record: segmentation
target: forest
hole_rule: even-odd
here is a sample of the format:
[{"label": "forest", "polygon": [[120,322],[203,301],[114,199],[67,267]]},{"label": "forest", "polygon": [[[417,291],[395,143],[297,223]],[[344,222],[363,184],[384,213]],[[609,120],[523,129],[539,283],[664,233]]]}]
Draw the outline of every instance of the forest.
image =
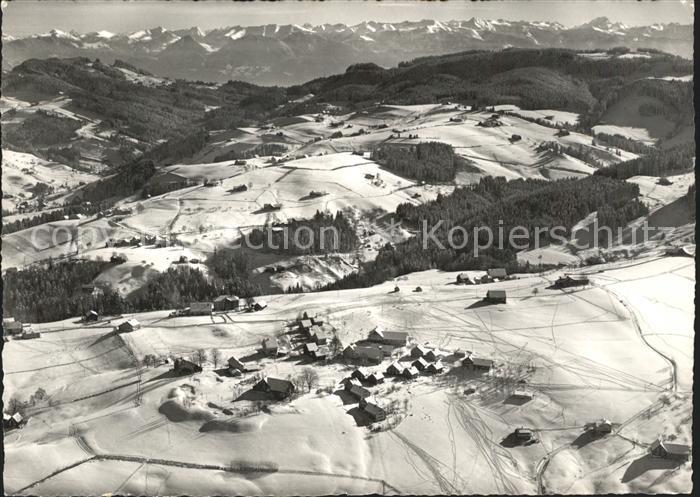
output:
[{"label": "forest", "polygon": [[343,213],[339,211],[334,215],[330,213],[317,211],[311,219],[304,219],[300,220],[292,219],[286,224],[267,225],[253,230],[244,241],[246,246],[253,249],[260,248],[264,250],[273,251],[296,255],[313,254],[320,254],[336,252],[349,252],[356,248],[359,242],[353,225]]},{"label": "forest", "polygon": [[651,149],[649,153],[640,157],[598,169],[594,174],[623,180],[637,175],[656,176],[665,176],[692,171],[694,167],[695,149],[695,144],[691,142],[668,149]]},{"label": "forest", "polygon": [[[371,286],[411,272],[436,268],[448,271],[505,267],[512,270],[527,271],[532,268],[519,266],[516,257],[518,250],[509,246],[506,239],[502,245],[494,243],[474,254],[473,247],[478,241],[480,248],[488,245],[488,233],[483,230],[475,232],[475,228],[489,228],[496,242],[499,231],[507,236],[517,227],[522,227],[528,235],[518,241],[519,245],[544,246],[556,240],[550,229],[561,227],[556,233],[559,237],[568,237],[572,226],[594,211],[603,211],[605,223],[611,228],[623,226],[629,221],[647,213],[647,207],[637,200],[639,193],[638,185],[599,176],[592,176],[580,180],[568,179],[549,182],[544,180],[522,179],[507,181],[502,177],[485,177],[478,184],[457,189],[450,195],[439,195],[436,200],[422,205],[401,204],[396,212],[408,226],[418,229],[425,221],[428,228],[420,230],[417,236],[395,246],[388,244],[380,250],[376,260],[365,265],[361,270],[325,287],[330,290]],[[452,238],[453,244],[448,243],[451,228],[463,227],[469,237],[476,235],[461,248],[465,239],[458,233]],[[425,237],[430,232],[442,246]]]},{"label": "forest", "polygon": [[431,141],[409,146],[398,144],[386,144],[376,149],[373,158],[382,166],[400,176],[420,181],[433,182],[449,182],[454,180],[457,168],[463,159],[456,155],[452,146],[439,142]]}]

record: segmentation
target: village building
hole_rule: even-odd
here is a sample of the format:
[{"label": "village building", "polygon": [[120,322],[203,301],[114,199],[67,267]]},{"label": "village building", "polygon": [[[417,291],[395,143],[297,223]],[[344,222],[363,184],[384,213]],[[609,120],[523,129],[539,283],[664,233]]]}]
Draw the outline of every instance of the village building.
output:
[{"label": "village building", "polygon": [[202,371],[202,368],[198,365],[188,360],[180,358],[175,358],[173,365],[173,369],[177,375],[191,375]]},{"label": "village building", "polygon": [[603,419],[596,421],[593,425],[593,431],[599,434],[608,434],[612,432],[612,424],[608,419],[603,418]]},{"label": "village building", "polygon": [[406,346],[409,338],[408,332],[392,332],[386,331],[378,325],[368,334],[368,341],[391,345],[398,347]]},{"label": "village building", "polygon": [[208,315],[212,314],[213,306],[212,302],[192,302],[189,307],[190,307],[190,315]]},{"label": "village building", "polygon": [[416,345],[411,349],[410,356],[415,359],[422,357],[424,357],[430,350],[430,349],[424,346],[418,345]]},{"label": "village building", "polygon": [[369,417],[373,422],[381,421],[386,419],[386,411],[380,406],[374,403],[367,403],[362,409]]},{"label": "village building", "polygon": [[649,446],[650,454],[655,457],[678,460],[687,460],[691,455],[691,450],[690,446],[683,444],[679,444],[669,443],[658,439]]},{"label": "village building", "polygon": [[24,332],[19,335],[19,338],[24,340],[40,338],[41,337],[41,333],[37,331],[34,331],[30,329],[23,331]]},{"label": "village building", "polygon": [[412,367],[407,367],[402,371],[402,375],[407,379],[413,379],[417,377],[419,373],[417,369],[415,367],[411,366]]},{"label": "village building", "polygon": [[3,413],[3,428],[7,430],[11,429],[15,429],[19,428],[25,424],[26,422],[23,417],[20,413],[15,413],[12,415],[6,414],[8,413]]},{"label": "village building", "polygon": [[252,309],[255,311],[260,311],[266,308],[268,306],[267,305],[266,301],[257,301],[252,305]]},{"label": "village building", "polygon": [[305,354],[311,355],[317,351],[318,350],[318,346],[319,345],[314,342],[308,342],[303,345],[303,349]]},{"label": "village building", "polygon": [[516,389],[512,394],[511,397],[517,400],[523,401],[526,402],[532,400],[534,396],[533,393],[527,390],[520,389]]},{"label": "village building", "polygon": [[366,382],[370,384],[375,384],[383,383],[384,381],[384,375],[382,372],[378,371],[374,371],[369,374],[366,378]]},{"label": "village building", "polygon": [[432,374],[436,374],[441,372],[445,369],[441,361],[436,361],[438,362],[433,362],[428,365],[426,369],[426,371]]},{"label": "village building", "polygon": [[282,335],[277,337],[277,342],[278,350],[277,354],[289,354],[294,348],[288,336]]},{"label": "village building", "polygon": [[457,275],[456,279],[456,283],[459,284],[465,284],[472,285],[476,284],[476,282],[475,278],[467,273],[461,273]]},{"label": "village building", "polygon": [[428,367],[428,363],[424,358],[420,357],[412,363],[412,367],[414,367],[419,371],[423,371]]},{"label": "village building", "polygon": [[13,335],[18,334],[22,332],[23,325],[21,321],[16,320],[12,317],[8,318],[3,318],[3,331],[4,335]]},{"label": "village building", "polygon": [[365,398],[370,396],[371,392],[367,389],[360,385],[351,384],[347,391],[352,395],[359,399],[360,401]]},{"label": "village building", "polygon": [[534,434],[532,430],[520,427],[522,428],[517,428],[514,432],[515,439],[522,443],[523,442],[528,442],[534,439]]},{"label": "village building", "polygon": [[367,377],[372,373],[367,369],[362,367],[356,369],[351,373],[351,377],[357,379],[361,381],[366,381]]},{"label": "village building", "polygon": [[394,362],[388,366],[385,372],[386,377],[387,376],[398,376],[402,374],[404,368],[403,367],[399,362]]},{"label": "village building", "polygon": [[564,288],[578,286],[583,286],[589,284],[589,280],[587,276],[583,275],[565,275],[560,277],[555,281],[554,286],[556,288]]},{"label": "village building", "polygon": [[320,345],[326,344],[329,340],[328,333],[317,325],[313,325],[310,331],[310,338],[316,343]]},{"label": "village building", "polygon": [[322,345],[323,346],[318,346],[316,350],[311,354],[314,359],[318,360],[325,359],[329,357],[330,357],[330,350],[328,346]]},{"label": "village building", "polygon": [[278,341],[276,337],[269,338],[264,338],[261,343],[262,347],[262,351],[265,355],[272,356],[276,356],[279,350],[279,346]]},{"label": "village building", "polygon": [[495,304],[501,303],[506,304],[506,290],[488,290],[487,295],[485,300],[490,303]]},{"label": "village building", "polygon": [[494,364],[493,360],[489,359],[482,358],[476,357],[470,355],[462,361],[463,366],[470,368],[471,370],[487,372],[494,368]]},{"label": "village building", "polygon": [[213,302],[213,306],[214,310],[219,311],[238,310],[240,303],[238,297],[226,295],[222,295],[215,298]]},{"label": "village building", "polygon": [[340,382],[343,387],[344,390],[350,390],[350,389],[353,385],[362,386],[361,382],[357,379],[350,376],[346,377]]},{"label": "village building", "polygon": [[167,192],[196,185],[198,181],[178,174],[173,172],[166,172],[155,176],[150,179],[145,189],[149,195],[160,195]]},{"label": "village building", "polygon": [[[368,346],[353,344],[349,344],[343,351],[343,355],[345,359],[368,364],[378,364],[382,361],[386,351],[382,346]],[[390,355],[390,350],[387,354]]]},{"label": "village building", "polygon": [[289,381],[271,377],[265,377],[256,384],[252,389],[256,391],[268,393],[278,400],[282,400],[292,395],[295,390],[294,385]]},{"label": "village building", "polygon": [[438,361],[442,356],[442,354],[437,351],[433,349],[430,349],[423,357],[426,361],[433,362]]},{"label": "village building", "polygon": [[311,320],[309,319],[301,319],[299,322],[299,330],[303,333],[309,334],[310,330],[313,325]]},{"label": "village building", "polygon": [[505,268],[491,268],[487,270],[487,272],[488,276],[492,279],[497,280],[502,280],[507,278],[507,272]]},{"label": "village building", "polygon": [[118,325],[117,329],[119,333],[129,333],[141,328],[140,322],[137,320],[132,318],[125,321]]},{"label": "village building", "polygon": [[232,356],[227,360],[228,364],[229,370],[237,370],[241,372],[245,372],[246,368],[244,364],[234,356]]}]

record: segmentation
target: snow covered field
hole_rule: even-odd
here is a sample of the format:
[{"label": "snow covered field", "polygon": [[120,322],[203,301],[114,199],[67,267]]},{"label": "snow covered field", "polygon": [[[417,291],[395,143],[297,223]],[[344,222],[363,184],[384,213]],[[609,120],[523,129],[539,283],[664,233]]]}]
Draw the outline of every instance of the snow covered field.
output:
[{"label": "snow covered field", "polygon": [[[49,400],[29,409],[27,426],[6,435],[4,484],[9,493],[42,494],[111,493],[292,495],[342,493],[553,493],[662,491],[690,492],[690,465],[675,467],[647,457],[647,446],[661,435],[674,435],[681,444],[690,442],[694,263],[689,257],[664,257],[597,266],[590,286],[562,291],[548,288],[560,273],[555,272],[485,285],[454,286],[456,274],[431,271],[407,275],[396,282],[365,289],[267,297],[268,308],[258,313],[218,313],[213,316],[166,319],[168,310],[136,315],[143,327],[129,335],[110,333],[118,318],[85,327],[71,320],[36,325],[42,338],[4,344],[5,401],[14,396],[25,401],[39,386],[45,389]],[[138,369],[135,364],[148,353],[186,355],[199,348],[216,348],[262,366],[263,373],[284,378],[303,365],[294,360],[260,358],[253,353],[263,337],[275,335],[303,311],[323,316],[335,328],[344,345],[363,337],[374,326],[407,331],[417,343],[427,343],[449,354],[456,349],[471,350],[500,364],[496,373],[478,376],[447,360],[448,372],[435,376],[421,376],[412,382],[390,381],[371,389],[378,397],[400,401],[398,424],[388,431],[372,432],[354,423],[354,403],[345,404],[339,395],[310,392],[291,402],[274,404],[266,413],[234,414],[251,401],[232,401],[251,386],[244,379],[219,376],[209,363],[195,376],[175,377],[168,373],[169,365]],[[515,404],[498,376],[519,375],[535,395],[529,402]],[[534,429],[540,444],[510,448],[500,442],[520,425]],[[315,364],[322,387],[333,385],[350,371],[341,363]],[[603,416],[615,424],[612,434],[592,441],[582,434],[584,425]],[[493,287],[508,291],[508,304],[482,305],[479,300]],[[478,392],[466,397],[463,391],[471,385]]]}]

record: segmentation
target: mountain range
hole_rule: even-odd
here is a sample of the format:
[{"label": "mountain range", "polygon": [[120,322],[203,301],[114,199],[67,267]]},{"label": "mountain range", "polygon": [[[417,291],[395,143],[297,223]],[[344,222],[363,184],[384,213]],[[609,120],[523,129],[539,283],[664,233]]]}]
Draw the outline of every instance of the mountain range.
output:
[{"label": "mountain range", "polygon": [[413,58],[472,50],[498,50],[506,48],[571,48],[579,50],[607,49],[620,46],[659,50],[692,59],[693,47],[693,26],[674,23],[632,27],[600,17],[582,25],[567,27],[555,22],[543,22],[472,19],[464,21],[408,21],[396,23],[366,22],[351,26],[345,24],[234,26],[204,31],[197,27],[175,30],[159,27],[128,33],[94,32],[81,34],[56,30],[43,34],[20,38],[3,35],[3,69],[7,70],[30,58],[71,57],[79,56],[99,59],[108,63],[119,60],[136,65],[158,76],[219,82],[238,80],[267,85],[290,85],[341,72],[349,65],[360,62],[371,62],[387,68]]}]

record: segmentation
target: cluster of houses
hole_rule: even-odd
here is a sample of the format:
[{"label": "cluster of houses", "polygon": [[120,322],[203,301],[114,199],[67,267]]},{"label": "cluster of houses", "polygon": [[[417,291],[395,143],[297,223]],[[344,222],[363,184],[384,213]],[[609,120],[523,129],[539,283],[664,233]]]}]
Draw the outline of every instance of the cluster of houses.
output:
[{"label": "cluster of houses", "polygon": [[40,332],[32,330],[31,325],[22,322],[11,317],[3,318],[2,324],[4,341],[8,341],[8,337],[12,336],[16,339],[31,339],[40,338],[41,334]]},{"label": "cluster of houses", "polygon": [[486,127],[495,127],[502,126],[503,124],[500,119],[500,115],[498,114],[492,114],[491,116],[484,120],[477,123],[477,126]]},{"label": "cluster of houses", "polygon": [[259,311],[267,308],[267,302],[260,300],[251,303],[243,302],[239,297],[232,295],[221,295],[216,297],[213,301],[207,301],[193,302],[186,308],[173,311],[169,317],[209,315],[216,311],[222,312],[229,311],[236,311],[244,309],[251,311]]},{"label": "cluster of houses", "polygon": [[4,430],[8,430],[20,428],[26,423],[26,421],[21,414],[17,412],[12,415],[6,414],[8,413],[3,413],[3,426]]},{"label": "cluster of houses", "polygon": [[152,245],[159,249],[167,246],[168,242],[165,238],[159,236],[146,234],[142,237],[134,236],[130,238],[110,239],[106,242],[106,247],[130,247],[148,246]]},{"label": "cluster of houses", "polygon": [[381,326],[377,326],[369,332],[366,340],[361,341],[348,345],[343,351],[343,355],[346,360],[358,362],[365,364],[380,364],[385,357],[390,357],[395,349],[407,346],[410,337],[407,332],[398,332],[386,331]]},{"label": "cluster of houses", "polygon": [[315,360],[321,360],[330,358],[331,351],[329,346],[333,337],[325,324],[323,319],[317,316],[313,317],[309,317],[307,312],[304,312],[301,318],[297,320],[297,329],[305,338],[305,342],[303,345],[303,350],[306,355]]}]

